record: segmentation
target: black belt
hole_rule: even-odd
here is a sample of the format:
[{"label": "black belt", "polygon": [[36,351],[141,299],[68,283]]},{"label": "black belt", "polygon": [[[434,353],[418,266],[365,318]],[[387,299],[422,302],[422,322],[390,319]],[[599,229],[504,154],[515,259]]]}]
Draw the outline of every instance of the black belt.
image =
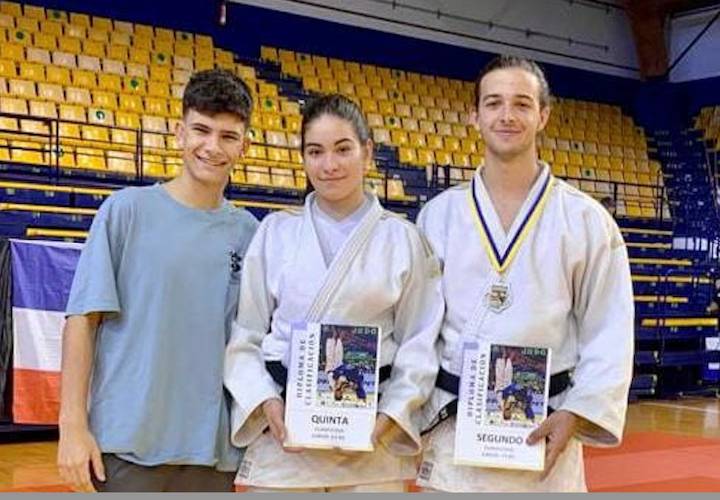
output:
[{"label": "black belt", "polygon": [[[436,380],[435,386],[457,396],[459,392],[460,378],[440,367]],[[570,370],[565,370],[550,377],[549,397],[553,397],[563,392],[572,385]],[[457,406],[458,400],[455,398],[441,409],[436,417],[428,428],[423,431],[423,434],[429,432],[446,419],[457,414]],[[548,407],[548,416],[554,411],[551,407]]]},{"label": "black belt", "polygon": [[[287,384],[288,372],[287,368],[279,361],[266,361],[265,365],[268,372],[276,383],[282,387],[285,388]],[[390,365],[380,366],[379,373],[379,379],[378,384],[382,383],[390,378],[392,366]],[[285,391],[284,388],[282,394],[283,400],[285,397]]]}]

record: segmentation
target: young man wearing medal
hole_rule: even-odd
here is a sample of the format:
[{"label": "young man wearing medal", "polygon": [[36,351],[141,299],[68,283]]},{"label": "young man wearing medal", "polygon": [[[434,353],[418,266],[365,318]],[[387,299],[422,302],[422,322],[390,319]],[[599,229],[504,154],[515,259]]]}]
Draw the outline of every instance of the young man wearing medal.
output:
[{"label": "young man wearing medal", "polygon": [[[490,62],[477,79],[478,109],[472,116],[486,143],[485,163],[479,167],[470,183],[453,187],[426,204],[417,221],[443,264],[443,284],[446,312],[441,332],[442,364],[434,392],[424,409],[426,445],[418,482],[424,488],[460,492],[489,491],[585,491],[582,445],[615,446],[621,441],[632,369],[634,318],[632,288],[627,251],[617,225],[599,203],[564,182],[553,177],[547,164],[537,160],[537,137],[547,123],[550,113],[550,93],[544,73],[533,61],[503,55]],[[526,440],[531,447],[546,439],[545,470],[539,472],[455,465],[453,452],[463,345],[472,338],[510,345],[550,348],[552,353],[548,417]]]}]

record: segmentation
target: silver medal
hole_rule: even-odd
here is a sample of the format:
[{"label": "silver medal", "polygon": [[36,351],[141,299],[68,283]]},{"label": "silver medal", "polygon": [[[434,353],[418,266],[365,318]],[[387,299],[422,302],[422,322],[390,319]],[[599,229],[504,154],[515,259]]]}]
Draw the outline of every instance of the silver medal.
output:
[{"label": "silver medal", "polygon": [[511,293],[510,284],[504,281],[499,281],[491,285],[490,289],[486,295],[486,299],[489,309],[496,313],[499,313],[509,307],[511,303]]}]

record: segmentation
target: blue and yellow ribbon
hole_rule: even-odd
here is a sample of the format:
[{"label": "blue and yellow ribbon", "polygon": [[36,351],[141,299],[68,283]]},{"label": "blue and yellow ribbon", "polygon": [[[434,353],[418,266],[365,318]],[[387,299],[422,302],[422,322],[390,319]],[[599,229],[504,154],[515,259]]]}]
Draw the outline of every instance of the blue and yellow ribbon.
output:
[{"label": "blue and yellow ribbon", "polygon": [[481,240],[483,246],[493,268],[501,275],[508,269],[530,231],[537,223],[545,207],[554,183],[554,176],[548,172],[547,178],[520,226],[507,247],[505,253],[501,255],[491,235],[487,223],[475,194],[476,176],[473,177],[468,194],[468,199]]}]

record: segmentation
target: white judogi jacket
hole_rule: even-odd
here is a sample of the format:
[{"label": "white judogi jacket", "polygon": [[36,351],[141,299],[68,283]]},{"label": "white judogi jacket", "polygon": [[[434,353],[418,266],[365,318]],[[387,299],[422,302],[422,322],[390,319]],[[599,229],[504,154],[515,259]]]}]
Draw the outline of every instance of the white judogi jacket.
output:
[{"label": "white judogi jacket", "polygon": [[[509,307],[497,313],[479,305],[490,287],[500,278],[483,248],[475,207],[469,194],[471,183],[449,189],[429,202],[418,217],[418,225],[433,247],[443,267],[443,289],[446,302],[446,313],[441,332],[441,364],[445,370],[458,375],[460,368],[460,335],[476,335],[509,344],[552,348],[551,374],[572,368],[574,385],[548,402],[552,408],[571,411],[595,425],[583,427],[569,443],[546,481],[539,482],[540,473],[453,465],[455,418],[447,419],[426,436],[426,449],[420,471],[419,485],[450,491],[583,491],[585,487],[581,442],[598,446],[618,445],[622,437],[633,363],[634,313],[632,285],[626,248],[616,223],[599,203],[562,181],[553,179],[543,210],[505,273],[511,296]],[[508,233],[503,230],[478,170],[475,174],[475,196],[485,217],[487,227],[500,252],[504,252],[551,174],[547,165],[543,164],[541,173]],[[437,388],[423,410],[426,427],[454,396]],[[465,325],[471,317],[474,323],[468,332]]]},{"label": "white judogi jacket", "polygon": [[[225,383],[232,396],[232,443],[239,447],[248,446],[236,483],[261,487],[309,487],[353,485],[413,478],[416,473],[416,456],[421,451],[419,409],[432,391],[438,367],[437,340],[444,309],[437,260],[415,227],[398,216],[384,210],[374,195],[370,208],[339,250],[328,269],[325,264],[313,222],[311,206],[314,196],[310,194],[304,208],[273,213],[263,220],[245,255],[238,312],[226,353]],[[306,450],[298,454],[284,452],[269,432],[261,406],[265,400],[279,396],[282,389],[275,384],[265,368],[266,360],[279,360],[288,366],[291,323],[299,321],[378,325],[382,328],[380,366],[392,364],[392,377],[381,385],[378,411],[387,414],[403,431],[394,436],[387,449],[382,445],[371,453],[342,454],[334,451]]]}]

